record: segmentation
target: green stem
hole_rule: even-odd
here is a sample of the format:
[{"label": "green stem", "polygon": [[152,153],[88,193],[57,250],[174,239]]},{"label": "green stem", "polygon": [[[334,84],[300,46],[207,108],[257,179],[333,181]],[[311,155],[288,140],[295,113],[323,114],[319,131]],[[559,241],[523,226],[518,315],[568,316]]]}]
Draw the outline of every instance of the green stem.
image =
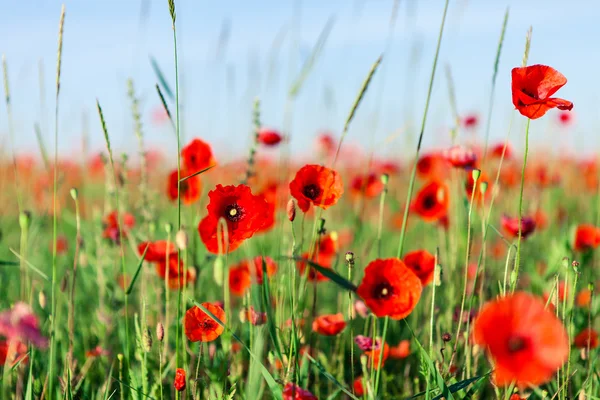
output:
[{"label": "green stem", "polygon": [[525,178],[526,168],[529,146],[529,131],[531,119],[528,119],[526,127],[525,142],[524,158],[523,162],[521,178],[521,182],[519,200],[519,208],[518,212],[519,220],[519,233],[517,241],[517,248],[514,267],[513,276],[511,276],[511,292],[515,292],[517,281],[519,276],[520,264],[521,247],[522,235],[522,225],[523,203],[523,198]]}]

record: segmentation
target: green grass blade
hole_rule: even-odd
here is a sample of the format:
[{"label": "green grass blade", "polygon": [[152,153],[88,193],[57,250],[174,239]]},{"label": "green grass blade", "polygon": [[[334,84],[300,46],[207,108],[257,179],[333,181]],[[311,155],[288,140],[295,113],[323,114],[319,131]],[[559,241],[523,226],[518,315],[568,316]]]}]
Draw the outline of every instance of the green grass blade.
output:
[{"label": "green grass blade", "polygon": [[263,256],[262,261],[263,280],[262,289],[262,296],[264,311],[267,315],[267,326],[277,354],[278,358],[283,361],[283,357],[279,337],[277,333],[277,329],[275,325],[275,316],[272,312],[273,309],[271,304],[270,289],[269,279],[267,273],[267,269],[265,261]]},{"label": "green grass blade", "polygon": [[126,295],[130,295],[133,289],[135,283],[143,265],[144,260],[150,245],[148,244],[144,250],[144,251],[139,261],[137,266],[136,271],[128,288],[126,292]]},{"label": "green grass blade", "polygon": [[343,277],[337,273],[332,269],[324,267],[316,263],[305,258],[299,257],[286,257],[284,258],[292,259],[299,262],[303,262],[313,268],[336,284],[344,289],[349,291],[356,292],[357,286]]},{"label": "green grass blade", "polygon": [[156,75],[158,79],[160,84],[170,99],[170,100],[174,100],[174,95],[172,90],[155,58],[151,56],[150,55],[150,60],[152,68]]},{"label": "green grass blade", "polygon": [[[50,281],[50,278],[43,272],[32,264],[27,260],[22,258],[23,257],[14,250],[15,249],[9,248],[10,251],[17,257],[21,260],[25,262],[25,263],[31,270],[35,272],[46,281]],[[7,264],[10,265],[20,265],[17,263],[13,264]]]},{"label": "green grass blade", "polygon": [[124,386],[132,390],[133,390],[143,396],[152,400],[156,400],[155,399],[147,394],[144,393],[140,390],[136,388],[131,386],[120,380],[118,378],[112,377],[112,379],[118,382]]},{"label": "green grass blade", "polygon": [[256,362],[259,367],[264,378],[272,393],[274,398],[278,399],[282,399],[282,390],[268,370],[260,360],[242,340],[228,327],[224,323],[201,304],[192,299],[190,299],[194,305],[198,307],[204,312],[212,319],[225,329],[228,333],[240,343],[246,350],[252,359]]},{"label": "green grass blade", "polygon": [[216,165],[212,165],[204,169],[187,176],[180,179],[180,182],[183,182],[191,178],[199,175],[204,173],[213,168],[217,165],[215,164]]},{"label": "green grass blade", "polygon": [[316,367],[320,374],[321,374],[337,386],[339,390],[343,391],[346,395],[355,400],[359,400],[353,393],[346,388],[333,376],[323,367],[323,365],[313,358],[307,352],[306,356],[311,363]]}]

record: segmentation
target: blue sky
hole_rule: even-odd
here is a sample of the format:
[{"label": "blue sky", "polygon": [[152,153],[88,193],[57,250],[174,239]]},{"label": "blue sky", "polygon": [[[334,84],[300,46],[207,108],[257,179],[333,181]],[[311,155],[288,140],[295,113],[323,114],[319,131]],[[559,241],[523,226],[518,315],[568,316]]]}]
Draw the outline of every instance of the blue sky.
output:
[{"label": "blue sky", "polygon": [[[263,124],[279,128],[284,126],[286,97],[290,86],[328,19],[334,17],[333,28],[322,54],[293,105],[291,129],[292,145],[296,153],[306,153],[317,131],[328,129],[338,133],[357,92],[373,61],[385,51],[383,63],[349,133],[349,139],[376,148],[377,154],[390,155],[413,151],[410,127],[420,123],[443,7],[444,0],[401,0],[395,28],[387,49],[392,0],[244,0],[220,1],[180,0],[176,2],[185,137],[199,136],[212,143],[218,153],[228,156],[244,153],[250,139],[252,102],[255,97],[261,98]],[[561,71],[570,81],[558,94],[574,102],[577,124],[570,133],[558,132],[554,124],[556,112],[532,124],[532,141],[547,147],[550,133],[569,135],[574,149],[589,150],[597,144],[592,131],[598,126],[597,40],[600,36],[600,7],[589,2],[498,0],[451,0],[425,139],[426,146],[442,146],[448,143],[447,128],[451,122],[445,67],[449,64],[454,79],[459,113],[477,112],[485,118],[492,71],[504,10],[510,6],[510,17],[500,65],[492,138],[504,138],[511,117],[510,69],[521,64],[526,30],[533,25],[533,38],[529,62],[547,64]],[[133,77],[142,105],[146,139],[150,146],[171,152],[176,145],[168,125],[158,126],[151,123],[151,111],[160,104],[153,87],[157,80],[148,58],[156,57],[170,83],[174,83],[172,31],[166,0],[147,0],[147,16],[140,25],[141,0],[67,0],[60,117],[60,152],[71,155],[81,149],[82,114],[89,115],[90,147],[99,151],[104,146],[95,106],[96,97],[101,101],[114,146],[120,151],[136,152],[126,88],[126,78]],[[33,124],[41,120],[47,144],[52,138],[57,31],[61,0],[0,0],[0,52],[7,57],[13,105],[16,146],[21,150],[37,151]],[[41,112],[38,64],[43,63],[46,109]],[[524,118],[515,116],[513,142],[518,146],[522,138]],[[0,133],[6,145],[7,129],[6,108],[3,101],[0,110]],[[225,26],[229,26],[229,40],[217,57],[218,39]]]}]

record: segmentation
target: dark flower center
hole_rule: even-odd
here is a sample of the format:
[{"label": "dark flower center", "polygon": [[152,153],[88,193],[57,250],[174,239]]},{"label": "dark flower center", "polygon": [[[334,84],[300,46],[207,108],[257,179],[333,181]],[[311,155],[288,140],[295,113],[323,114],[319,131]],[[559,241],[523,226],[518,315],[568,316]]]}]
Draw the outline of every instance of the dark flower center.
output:
[{"label": "dark flower center", "polygon": [[391,285],[387,282],[384,282],[379,284],[374,288],[373,293],[373,297],[377,299],[386,299],[391,296],[393,295],[393,289]]},{"label": "dark flower center", "polygon": [[303,190],[303,194],[308,198],[311,200],[315,200],[319,195],[321,193],[321,189],[316,185],[314,184],[310,184],[306,186],[305,186]]},{"label": "dark flower center", "polygon": [[225,216],[229,221],[233,222],[237,222],[241,220],[244,216],[245,212],[244,208],[235,203],[234,204],[228,205],[225,210]]},{"label": "dark flower center", "polygon": [[212,320],[207,318],[207,319],[202,320],[200,324],[202,329],[205,330],[213,330],[215,327],[215,322]]},{"label": "dark flower center", "polygon": [[511,353],[516,353],[525,349],[527,346],[526,340],[522,337],[518,336],[514,336],[514,337],[509,338],[507,345],[508,345],[508,351]]},{"label": "dark flower center", "polygon": [[437,202],[436,203],[436,199],[435,195],[428,195],[424,197],[423,202],[423,207],[428,210],[434,208]]}]

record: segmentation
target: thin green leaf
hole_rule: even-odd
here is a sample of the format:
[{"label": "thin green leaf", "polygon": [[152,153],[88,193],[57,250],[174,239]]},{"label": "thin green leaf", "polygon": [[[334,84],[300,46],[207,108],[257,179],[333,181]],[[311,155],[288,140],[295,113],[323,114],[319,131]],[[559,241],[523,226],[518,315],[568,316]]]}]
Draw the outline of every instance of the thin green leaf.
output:
[{"label": "thin green leaf", "polygon": [[308,259],[296,256],[297,257],[286,257],[284,258],[292,259],[299,262],[303,262],[310,266],[339,286],[346,290],[354,292],[358,289],[354,284],[335,272],[332,268],[326,268]]},{"label": "thin green leaf", "polygon": [[151,56],[150,55],[150,59],[151,65],[162,87],[171,100],[174,100],[174,97],[173,92],[170,87],[155,58]]},{"label": "thin green leaf", "polygon": [[308,359],[317,369],[322,375],[333,383],[342,391],[352,399],[359,400],[353,393],[346,388],[333,376],[316,360],[310,356],[307,351],[306,356]]},{"label": "thin green leaf", "polygon": [[[13,249],[9,248],[10,251],[17,257],[21,260],[32,270],[37,273],[41,277],[47,281],[49,281],[50,280],[48,276],[39,269],[32,264],[27,260],[25,259]],[[20,265],[18,264],[13,264],[16,265]]]},{"label": "thin green leaf", "polygon": [[18,266],[20,265],[19,262],[13,261],[0,260],[0,266]]},{"label": "thin green leaf", "polygon": [[406,320],[404,320],[406,326],[409,330],[414,339],[414,341],[417,345],[421,354],[421,357],[426,361],[428,370],[430,374],[434,376],[436,383],[438,387],[441,391],[441,395],[447,400],[454,400],[452,393],[446,384],[443,378],[435,366],[428,353],[422,346],[418,340],[414,332]]},{"label": "thin green leaf", "polygon": [[[108,400],[109,399],[109,395],[110,386],[109,382],[112,377],[112,374],[114,366],[114,362],[112,362],[108,374],[106,381],[107,382],[104,394],[104,400]],[[111,398],[115,392],[113,392],[114,393],[110,395]]]},{"label": "thin green leaf", "polygon": [[212,319],[225,329],[228,333],[240,343],[246,350],[252,359],[256,362],[260,369],[262,374],[275,399],[282,399],[282,391],[280,387],[264,365],[260,360],[240,338],[228,327],[218,318],[201,304],[192,299],[189,300],[198,307],[204,312]]},{"label": "thin green leaf", "polygon": [[143,265],[144,260],[148,250],[150,246],[150,244],[148,244],[144,250],[144,251],[138,263],[138,265],[136,271],[128,288],[126,292],[126,295],[130,295],[133,289],[135,283]]},{"label": "thin green leaf", "polygon": [[327,22],[325,26],[319,36],[310,56],[304,64],[300,73],[292,85],[289,94],[290,97],[294,97],[298,94],[300,90],[322,51],[332,28],[334,22],[334,18],[330,17]]},{"label": "thin green leaf", "polygon": [[67,385],[66,392],[66,398],[69,400],[73,400],[73,396],[71,384],[71,370],[69,367],[67,370],[67,378],[66,387]]},{"label": "thin green leaf", "polygon": [[262,290],[262,296],[264,311],[267,315],[267,324],[269,332],[275,348],[276,353],[280,360],[283,360],[283,357],[281,349],[281,345],[277,333],[277,329],[275,325],[275,317],[272,313],[273,307],[272,309],[271,303],[270,288],[266,264],[264,257],[261,258],[262,264],[263,279]]},{"label": "thin green leaf", "polygon": [[215,164],[192,174],[187,176],[180,179],[180,182],[183,182],[195,176],[202,174],[207,171],[215,167],[217,165]]},{"label": "thin green leaf", "polygon": [[[480,380],[488,376],[491,372],[484,375],[466,379],[462,381],[453,384],[447,387],[451,393],[455,393],[467,387],[471,384]],[[428,392],[424,391],[411,396],[408,400],[417,398],[423,396]],[[441,400],[443,396],[439,395],[432,400]]]},{"label": "thin green leaf", "polygon": [[118,379],[119,378],[112,377],[112,379],[116,381],[130,389],[133,390],[141,395],[150,399],[155,400],[154,398],[142,392],[142,391],[127,384]]}]

